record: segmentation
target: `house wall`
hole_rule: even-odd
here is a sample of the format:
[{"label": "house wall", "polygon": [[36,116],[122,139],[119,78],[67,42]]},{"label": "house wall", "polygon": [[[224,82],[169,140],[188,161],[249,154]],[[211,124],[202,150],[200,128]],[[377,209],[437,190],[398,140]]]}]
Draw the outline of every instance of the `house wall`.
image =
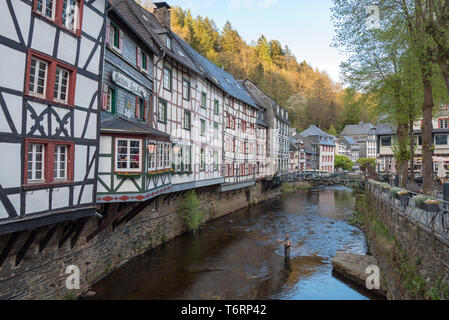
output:
[{"label": "house wall", "polygon": [[[0,233],[14,231],[8,229],[8,225],[21,219],[32,216],[42,224],[49,223],[57,214],[61,220],[68,215],[80,217],[94,213],[95,203],[98,136],[98,119],[100,103],[100,87],[102,66],[105,0],[83,1],[80,8],[82,12],[81,27],[75,32],[71,32],[33,11],[33,1],[0,1],[0,10],[0,57],[0,148],[4,155],[0,161],[3,169],[0,173]],[[72,143],[68,156],[67,168],[73,168],[73,173],[67,173],[73,178],[68,181],[46,181],[23,187],[26,183],[26,139],[37,139],[43,143]],[[43,60],[50,62],[47,75],[47,94],[45,99],[35,97],[28,94],[28,72],[31,61],[31,50]],[[72,75],[69,80],[68,104],[54,103],[50,85],[53,80],[51,70],[56,70],[56,63],[69,70]],[[44,160],[44,166],[48,173],[52,172],[53,163],[52,159],[53,155],[49,153]],[[71,210],[75,208],[79,209],[74,214]]]}]

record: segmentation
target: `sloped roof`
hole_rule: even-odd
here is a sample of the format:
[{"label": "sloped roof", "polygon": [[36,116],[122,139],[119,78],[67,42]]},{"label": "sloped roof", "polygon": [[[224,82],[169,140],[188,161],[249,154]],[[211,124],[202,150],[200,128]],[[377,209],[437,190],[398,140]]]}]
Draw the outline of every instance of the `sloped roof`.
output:
[{"label": "sloped roof", "polygon": [[[125,0],[118,5],[116,10],[125,12],[129,11],[128,15],[128,19],[132,25],[140,26],[141,31],[144,35],[146,33],[149,38],[153,39],[159,48],[166,53],[166,55],[180,63],[195,73],[201,74],[201,73],[196,66],[192,60],[184,51],[180,45],[176,40],[172,40],[172,48],[171,50],[166,47],[166,43],[162,41],[164,34],[169,34],[172,39],[174,38],[174,33],[161,25],[154,15],[143,8],[133,0]],[[112,3],[116,3],[120,0],[108,0]]]},{"label": "sloped roof", "polygon": [[341,133],[341,135],[345,136],[362,135],[372,134],[373,136],[375,133],[375,127],[370,123],[364,123],[362,122],[358,124],[348,125],[347,124]]},{"label": "sloped roof", "polygon": [[314,136],[333,137],[333,136],[327,133],[315,125],[311,125],[309,128],[299,133],[302,136],[306,136],[306,137],[310,136]]},{"label": "sloped roof", "polygon": [[397,131],[396,126],[395,126],[391,124],[383,123],[379,123],[381,124],[377,124],[375,132],[376,135],[388,135],[395,134]]},{"label": "sloped roof", "polygon": [[170,135],[153,128],[149,127],[145,122],[131,119],[118,115],[112,115],[102,111],[101,114],[101,132],[127,133],[135,134],[148,135],[154,135],[163,137],[170,138]]},{"label": "sloped roof", "polygon": [[291,122],[279,112],[277,112],[278,106],[281,111],[286,109],[281,106],[273,99],[264,92],[252,82],[247,79],[241,82],[246,89],[257,104],[266,109],[268,108],[268,106],[272,108],[276,118],[290,125],[291,125]]},{"label": "sloped roof", "polygon": [[255,102],[244,88],[232,75],[216,65],[203,56],[195,50],[188,44],[178,36],[173,33],[174,38],[179,42],[182,47],[192,58],[205,77],[222,90],[231,96],[243,102],[256,108],[258,108]]},{"label": "sloped roof", "polygon": [[351,145],[358,145],[357,141],[353,138],[348,136],[344,136],[341,138],[345,140]]}]

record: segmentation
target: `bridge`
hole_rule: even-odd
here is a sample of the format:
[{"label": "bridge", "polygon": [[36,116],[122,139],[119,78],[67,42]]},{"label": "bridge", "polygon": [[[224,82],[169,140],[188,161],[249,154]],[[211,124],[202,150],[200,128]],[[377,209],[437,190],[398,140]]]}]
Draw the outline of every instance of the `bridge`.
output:
[{"label": "bridge", "polygon": [[365,178],[363,174],[343,173],[330,173],[318,171],[303,171],[299,172],[278,173],[271,180],[267,182],[264,191],[268,191],[269,190],[280,186],[284,183],[299,182],[308,182],[314,185],[339,185],[346,186],[351,188],[360,189],[364,189],[365,185]]}]

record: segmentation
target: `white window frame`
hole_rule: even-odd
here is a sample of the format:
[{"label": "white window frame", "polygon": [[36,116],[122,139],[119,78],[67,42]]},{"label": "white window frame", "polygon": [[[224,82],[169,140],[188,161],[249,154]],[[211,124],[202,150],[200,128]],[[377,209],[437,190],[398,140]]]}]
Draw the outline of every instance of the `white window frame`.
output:
[{"label": "white window frame", "polygon": [[[65,1],[66,6],[65,11],[66,16],[66,20],[63,24],[63,26],[69,30],[74,31],[78,30],[79,20],[79,0],[64,0],[63,5]],[[73,26],[68,25],[69,21],[71,20],[68,18],[72,16],[74,16],[73,19]],[[74,8],[73,15],[69,13],[73,7]],[[75,3],[73,6],[70,1],[74,1]],[[63,7],[63,12],[64,10],[64,5]],[[62,16],[61,18],[61,23],[62,21]]]},{"label": "white window frame", "polygon": [[[46,158],[45,160],[46,145],[42,143],[31,143],[28,145],[28,149],[27,151],[28,155],[27,172],[27,183],[44,182],[45,180],[45,164]],[[36,161],[37,150],[37,146],[42,146],[42,156],[41,165],[41,178],[39,179],[36,178],[36,165],[39,161]],[[28,175],[29,170],[28,169],[28,165],[31,161],[31,179]],[[31,160],[30,158],[30,154],[29,150],[30,146],[32,149],[31,156]]]},{"label": "white window frame", "polygon": [[[163,68],[163,88],[170,91],[172,90],[172,84],[171,79],[172,75],[172,71],[169,67],[165,66]],[[166,70],[167,72],[169,74],[166,74]]]},{"label": "white window frame", "polygon": [[171,147],[171,143],[165,143],[164,150],[164,161],[163,165],[165,169],[171,168],[170,167],[171,163],[170,159]]},{"label": "white window frame", "polygon": [[192,149],[191,145],[187,145],[183,146],[184,151],[183,152],[183,158],[184,168],[185,170],[190,169],[190,170],[192,169],[191,162],[191,149]]},{"label": "white window frame", "polygon": [[[118,172],[141,172],[142,170],[142,156],[143,152],[142,151],[143,141],[142,139],[120,138],[116,138],[115,141],[115,154],[114,163],[115,171]],[[127,167],[125,168],[118,168],[118,162],[117,158],[118,154],[118,149],[119,141],[126,141],[127,143]],[[139,167],[137,168],[131,168],[131,155],[130,150],[131,146],[131,142],[137,142],[135,141],[139,142]]]},{"label": "white window frame", "polygon": [[[31,59],[31,63],[34,59],[36,61],[35,70],[34,74],[31,74],[31,71],[32,67],[30,64],[30,81],[28,84],[28,92],[29,94],[37,97],[46,98],[47,84],[47,80],[49,68],[49,62],[46,61],[32,56]],[[45,70],[44,81],[43,93],[42,94],[37,92],[39,76],[40,67],[40,63],[42,63],[46,66]],[[30,90],[31,77],[34,77],[33,86],[33,91]]]},{"label": "white window frame", "polygon": [[[44,17],[48,19],[55,20],[55,16],[56,8],[55,8],[57,0],[51,0],[52,6],[52,10],[51,15],[50,17],[46,15],[47,7],[47,0],[37,0],[36,11],[38,13]],[[38,3],[41,2],[42,4],[42,11],[38,11]]]},{"label": "white window frame", "polygon": [[[56,68],[55,79],[55,86],[56,86],[53,91],[54,101],[65,103],[68,103],[69,90],[70,80],[70,70],[57,66]],[[63,78],[62,76],[65,71],[67,74],[67,80],[66,85],[65,92],[62,91],[62,82]],[[65,99],[60,98],[62,94],[65,94]],[[58,77],[58,83],[56,83],[56,77]],[[55,90],[56,92],[56,97],[55,94]]]},{"label": "white window frame", "polygon": [[151,155],[148,151],[147,166],[147,171],[153,171],[157,170],[157,166],[158,148],[158,144],[155,142],[157,141],[148,141],[148,145],[153,144],[155,145],[155,152],[152,154]]},{"label": "white window frame", "polygon": [[164,148],[165,144],[162,142],[158,142],[157,147],[157,169],[163,169],[164,163]]},{"label": "white window frame", "polygon": [[[68,150],[69,146],[65,145],[60,145],[56,144],[55,146],[54,163],[54,169],[53,167],[54,173],[56,170],[56,174],[54,174],[54,180],[67,180],[68,168]],[[60,174],[62,169],[61,170],[61,166],[62,162],[64,165],[64,174],[63,176]],[[61,155],[64,155],[64,161],[61,161]],[[63,153],[61,149],[65,149],[64,153]]]}]

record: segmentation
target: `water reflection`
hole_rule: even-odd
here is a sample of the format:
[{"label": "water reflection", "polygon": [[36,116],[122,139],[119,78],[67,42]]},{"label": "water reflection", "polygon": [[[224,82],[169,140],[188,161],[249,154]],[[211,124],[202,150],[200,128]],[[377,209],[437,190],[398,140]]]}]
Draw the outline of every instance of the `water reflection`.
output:
[{"label": "water reflection", "polygon": [[[96,299],[279,299],[367,299],[367,297],[332,276],[331,258],[337,250],[344,250],[349,252],[362,254],[366,252],[363,232],[345,223],[345,219],[355,204],[350,189],[329,187],[291,194],[252,208],[245,209],[209,224],[196,236],[190,235],[183,236],[134,260],[93,287],[93,291],[97,292]],[[288,232],[292,243],[290,259],[285,259],[279,239],[283,239]]]}]

